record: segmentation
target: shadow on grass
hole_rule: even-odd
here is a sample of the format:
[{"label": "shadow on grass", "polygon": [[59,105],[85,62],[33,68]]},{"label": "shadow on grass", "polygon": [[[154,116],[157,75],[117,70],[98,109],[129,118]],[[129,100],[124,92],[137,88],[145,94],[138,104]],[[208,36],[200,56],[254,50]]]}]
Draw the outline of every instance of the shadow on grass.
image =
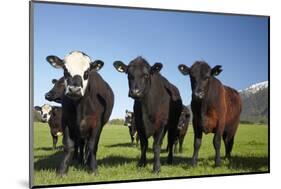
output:
[{"label": "shadow on grass", "polygon": [[[128,142],[126,143],[119,143],[110,145],[106,145],[105,147],[110,148],[125,147],[124,148],[130,147],[135,148],[139,150],[140,150],[140,143],[137,147],[135,143],[132,145],[132,144]],[[161,149],[161,153],[164,153],[168,151],[166,151],[166,147],[164,148],[163,146]],[[153,153],[153,149],[148,147],[147,152],[149,153]]]},{"label": "shadow on grass", "polygon": [[[222,157],[222,167],[227,167],[228,169],[239,170],[244,170],[249,172],[260,172],[267,171],[268,169],[269,161],[268,157],[254,157],[232,156],[229,160],[224,157]],[[207,158],[198,158],[197,165],[199,167],[209,167],[216,168],[215,165],[214,157],[211,157]],[[184,162],[187,163],[182,167],[185,169],[194,168],[191,164],[191,158],[184,158]],[[177,156],[173,159],[177,160]],[[181,162],[181,160],[178,161]]]},{"label": "shadow on grass", "polygon": [[[34,156],[35,159],[39,159],[34,163],[34,168],[36,171],[45,170],[50,170],[55,171],[61,162],[62,161],[64,152],[62,151],[56,151],[54,154],[45,156]],[[85,166],[82,166],[76,159],[72,159],[70,165],[70,166],[74,166],[77,169],[84,170],[85,168]]]},{"label": "shadow on grass", "polygon": [[136,162],[137,164],[138,159],[137,157],[133,158],[132,157],[118,156],[113,155],[100,159],[98,159],[98,165],[101,165],[107,167],[109,166],[110,167],[120,166],[121,165],[133,162]]},{"label": "shadow on grass", "polygon": [[229,161],[229,163],[228,168],[233,169],[246,169],[252,172],[255,172],[262,171],[261,169],[267,168],[268,171],[269,165],[269,158],[265,156],[266,157],[253,157],[233,156]]},{"label": "shadow on grass", "polygon": [[110,148],[121,147],[136,147],[136,146],[134,143],[133,145],[129,142],[125,143],[120,143],[109,145],[104,146]]},{"label": "shadow on grass", "polygon": [[47,151],[63,150],[63,146],[61,145],[62,146],[57,146],[56,149],[53,149],[53,147],[42,147],[34,148],[34,151],[40,150]]},{"label": "shadow on grass", "polygon": [[55,170],[57,168],[63,157],[63,152],[59,151],[58,151],[54,153],[54,154],[46,156],[35,156],[35,158],[39,158],[39,160],[35,161],[34,165],[34,169],[38,171],[43,170],[47,170],[45,169],[51,170]]}]

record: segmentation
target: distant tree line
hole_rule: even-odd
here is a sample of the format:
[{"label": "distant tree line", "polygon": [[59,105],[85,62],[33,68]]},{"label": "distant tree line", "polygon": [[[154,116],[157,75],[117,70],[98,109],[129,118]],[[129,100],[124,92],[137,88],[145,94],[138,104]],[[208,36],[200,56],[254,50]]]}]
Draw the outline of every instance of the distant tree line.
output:
[{"label": "distant tree line", "polygon": [[109,124],[112,125],[123,125],[124,123],[124,119],[120,119],[116,118],[117,119],[113,119],[109,121]]},{"label": "distant tree line", "polygon": [[36,122],[41,122],[41,117],[39,113],[40,112],[38,112],[35,110],[33,110],[33,121]]}]

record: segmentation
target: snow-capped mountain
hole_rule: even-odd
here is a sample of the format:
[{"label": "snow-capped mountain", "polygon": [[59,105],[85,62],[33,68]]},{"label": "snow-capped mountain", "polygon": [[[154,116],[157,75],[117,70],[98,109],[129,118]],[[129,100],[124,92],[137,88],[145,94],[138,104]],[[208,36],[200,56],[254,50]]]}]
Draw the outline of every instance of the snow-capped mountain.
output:
[{"label": "snow-capped mountain", "polygon": [[268,88],[268,81],[264,81],[262,82],[256,83],[250,86],[243,90],[240,90],[239,92],[244,94],[245,95],[249,95],[254,94],[264,89]]},{"label": "snow-capped mountain", "polygon": [[245,121],[259,123],[267,123],[268,121],[268,81],[263,81],[265,82],[260,82],[252,85],[243,90],[240,90],[239,92],[242,98],[243,108],[242,107],[241,119],[239,120]]}]

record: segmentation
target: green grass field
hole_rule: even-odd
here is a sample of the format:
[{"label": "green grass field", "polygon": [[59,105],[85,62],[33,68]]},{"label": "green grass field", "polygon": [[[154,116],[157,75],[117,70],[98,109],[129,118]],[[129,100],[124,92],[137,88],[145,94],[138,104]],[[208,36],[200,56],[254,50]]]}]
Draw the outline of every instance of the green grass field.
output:
[{"label": "green grass field", "polygon": [[[96,176],[88,174],[86,169],[78,164],[74,160],[69,169],[68,175],[62,178],[56,176],[55,170],[62,158],[63,149],[57,150],[52,150],[52,141],[48,125],[36,122],[34,128],[34,184],[37,186],[41,185],[62,184],[67,184],[89,182],[111,181],[137,179],[160,178],[170,177],[193,176],[223,174],[257,172],[264,172],[268,171],[268,127],[263,125],[240,125],[235,140],[231,160],[222,159],[222,166],[218,168],[214,168],[214,149],[212,143],[213,134],[203,135],[203,139],[199,155],[198,165],[191,168],[190,161],[193,151],[193,130],[191,126],[185,139],[184,146],[182,154],[175,154],[173,165],[166,165],[167,153],[163,149],[161,153],[161,172],[157,175],[152,173],[153,160],[153,153],[151,148],[152,144],[152,137],[149,141],[149,147],[147,155],[148,163],[146,167],[140,169],[136,167],[137,162],[140,156],[140,148],[130,146],[130,139],[127,127],[121,126],[105,126],[102,132],[97,155],[99,175]],[[222,145],[221,152],[222,157],[224,157],[224,145]],[[162,149],[166,148],[167,141],[165,138]],[[62,137],[60,136],[58,146],[61,146]]]}]

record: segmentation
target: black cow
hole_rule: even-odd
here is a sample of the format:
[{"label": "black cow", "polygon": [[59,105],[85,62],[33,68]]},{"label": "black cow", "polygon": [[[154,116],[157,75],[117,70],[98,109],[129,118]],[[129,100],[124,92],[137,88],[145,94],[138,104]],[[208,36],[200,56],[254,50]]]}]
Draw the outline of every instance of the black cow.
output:
[{"label": "black cow", "polygon": [[212,68],[204,61],[196,61],[190,68],[185,65],[179,65],[180,72],[184,75],[189,75],[190,77],[192,92],[192,96],[191,107],[193,115],[194,139],[194,151],[192,159],[192,165],[196,165],[198,157],[198,152],[201,144],[202,136],[202,132],[207,133],[214,132],[213,144],[216,152],[215,161],[215,166],[220,166],[221,162],[220,154],[221,138],[224,140],[226,152],[226,157],[230,157],[233,145],[235,135],[239,122],[240,115],[242,107],[241,99],[237,91],[229,87],[223,85],[219,80],[215,78],[222,70],[220,64]]},{"label": "black cow", "polygon": [[[49,101],[53,101],[58,103],[62,103],[62,99],[64,95],[65,89],[65,84],[64,77],[61,77],[59,80],[55,79],[52,80],[52,82],[54,85],[52,89],[48,92],[45,95],[45,99]],[[83,164],[84,150],[84,144],[83,142],[79,144],[81,145],[79,147],[77,143],[75,146],[74,156],[73,159],[77,160],[79,163]],[[79,152],[79,148],[81,149]],[[61,119],[60,122],[62,121]]]},{"label": "black cow", "polygon": [[114,95],[110,87],[97,72],[103,67],[103,62],[99,60],[92,62],[89,56],[84,53],[78,51],[74,51],[66,55],[63,60],[56,56],[49,56],[45,59],[55,68],[62,68],[64,72],[65,88],[65,93],[62,98],[62,107],[63,111],[62,120],[64,152],[64,157],[57,171],[58,175],[63,175],[67,173],[68,167],[76,145],[80,147],[80,152],[84,150],[84,143],[86,148],[85,150],[87,155],[85,158],[88,165],[90,173],[94,173],[97,174],[97,163],[96,156],[100,135],[103,127],[107,121],[108,121],[112,111],[114,102]]},{"label": "black cow", "polygon": [[118,71],[128,74],[129,92],[129,97],[134,98],[134,112],[137,131],[140,138],[141,148],[141,155],[138,166],[142,167],[146,165],[146,153],[148,145],[148,138],[153,135],[154,141],[153,145],[154,157],[153,173],[158,173],[160,170],[160,154],[162,141],[166,131],[168,130],[168,144],[169,146],[168,163],[172,163],[173,157],[173,144],[177,128],[179,118],[182,108],[182,101],[178,89],[159,73],[162,67],[162,63],[156,63],[152,66],[144,59],[141,56],[133,60],[127,65],[120,61],[115,61],[114,66]]},{"label": "black cow", "polygon": [[52,80],[52,82],[54,85],[52,89],[48,92],[45,95],[45,99],[49,101],[53,101],[61,104],[62,102],[62,98],[64,94],[65,90],[65,84],[64,77],[61,77],[59,80],[55,79]]},{"label": "black cow", "polygon": [[51,106],[47,104],[46,104],[41,107],[37,106],[35,106],[35,109],[40,113],[42,122],[48,122],[48,124],[50,128],[50,132],[52,137],[53,143],[53,149],[56,149],[56,145],[58,140],[58,136],[61,136],[62,134],[61,120],[62,114],[62,108],[57,106]]},{"label": "black cow", "polygon": [[127,110],[126,111],[126,112],[124,124],[126,127],[127,125],[129,129],[129,133],[131,138],[131,144],[134,145],[134,139],[136,139],[136,146],[138,146],[139,138],[137,134],[136,126],[135,124],[135,120],[133,112],[131,112]]},{"label": "black cow", "polygon": [[183,109],[180,116],[177,130],[175,143],[174,152],[178,151],[177,150],[177,145],[179,142],[179,152],[182,153],[182,147],[184,139],[188,130],[189,123],[190,119],[190,112],[188,108],[189,107],[183,106]]}]

